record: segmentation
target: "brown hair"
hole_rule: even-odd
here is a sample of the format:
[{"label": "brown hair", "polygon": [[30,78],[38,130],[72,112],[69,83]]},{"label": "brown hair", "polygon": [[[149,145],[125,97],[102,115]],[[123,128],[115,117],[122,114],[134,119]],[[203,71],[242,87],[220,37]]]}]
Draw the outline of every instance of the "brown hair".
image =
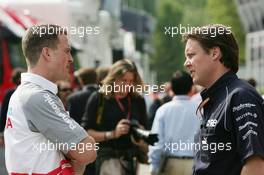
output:
[{"label": "brown hair", "polygon": [[238,45],[230,29],[232,27],[227,27],[221,24],[214,24],[210,25],[194,28],[191,32],[184,35],[183,36],[183,41],[186,43],[188,39],[193,39],[199,42],[204,50],[209,54],[209,50],[216,46],[220,48],[222,56],[220,60],[222,64],[226,67],[231,69],[235,74],[238,70],[239,60],[239,50]]},{"label": "brown hair", "polygon": [[41,25],[36,25],[29,28],[24,36],[22,40],[22,47],[23,53],[26,58],[26,59],[28,66],[33,67],[38,63],[39,57],[41,53],[43,48],[46,47],[53,49],[57,48],[58,41],[59,43],[58,37],[61,33],[67,35],[67,31],[63,28],[57,25],[49,24],[43,24]]},{"label": "brown hair", "polygon": [[98,78],[98,83],[102,83],[100,82],[106,77],[108,73],[110,68],[108,67],[100,67],[96,69],[96,71]]},{"label": "brown hair", "polygon": [[[137,70],[137,68],[134,62],[128,59],[123,59],[114,63],[111,67],[108,74],[102,82],[102,87],[100,91],[106,96],[108,97],[112,97],[114,96],[114,92],[112,91],[111,93],[107,93],[107,86],[113,86],[116,79],[121,77],[127,72],[135,73],[134,74],[134,86],[140,85],[143,87],[144,85],[142,80]],[[134,91],[129,93],[133,96],[138,96],[139,94],[138,92]]]},{"label": "brown hair", "polygon": [[97,84],[97,76],[96,69],[94,68],[89,68],[85,67],[87,68],[82,68],[78,70],[78,78],[80,78],[80,79],[83,84],[83,85],[92,84]]}]

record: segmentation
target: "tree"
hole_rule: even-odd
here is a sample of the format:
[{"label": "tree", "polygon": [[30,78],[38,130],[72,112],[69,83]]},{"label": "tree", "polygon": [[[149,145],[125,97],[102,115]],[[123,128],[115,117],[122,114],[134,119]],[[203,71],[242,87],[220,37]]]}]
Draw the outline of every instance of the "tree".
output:
[{"label": "tree", "polygon": [[183,69],[183,63],[185,59],[184,54],[184,45],[181,41],[182,36],[178,34],[171,37],[171,35],[165,34],[165,27],[178,27],[181,25],[187,27],[194,27],[201,26],[214,23],[220,23],[232,27],[232,30],[238,42],[240,50],[240,56],[242,64],[244,61],[245,36],[245,32],[244,32],[236,10],[235,0],[223,0],[219,1],[213,0],[201,0],[197,1],[191,0],[164,0],[158,1],[159,5],[156,14],[156,18],[157,22],[156,29],[153,40],[154,41],[155,53],[151,57],[151,66],[157,73],[158,82],[167,81],[169,80],[173,72],[179,69]]},{"label": "tree", "polygon": [[[152,56],[151,63],[152,68],[157,71],[157,77],[159,82],[164,81],[168,81],[174,71],[178,69],[182,69],[183,65],[183,61],[184,55],[183,50],[183,46],[181,42],[181,34],[176,34],[172,36],[172,27],[178,27],[181,23],[183,12],[182,6],[178,3],[174,1],[170,0],[164,0],[160,3],[160,7],[158,11],[157,18],[157,24],[154,36],[155,54]],[[170,34],[165,30],[170,28]]]},{"label": "tree", "polygon": [[219,1],[211,0],[207,0],[206,10],[207,14],[208,15],[204,15],[207,16],[206,22],[209,23],[220,23],[231,27],[231,29],[238,43],[240,51],[240,61],[242,64],[245,63],[245,32],[242,25],[237,12],[236,7],[235,0],[223,0]]}]

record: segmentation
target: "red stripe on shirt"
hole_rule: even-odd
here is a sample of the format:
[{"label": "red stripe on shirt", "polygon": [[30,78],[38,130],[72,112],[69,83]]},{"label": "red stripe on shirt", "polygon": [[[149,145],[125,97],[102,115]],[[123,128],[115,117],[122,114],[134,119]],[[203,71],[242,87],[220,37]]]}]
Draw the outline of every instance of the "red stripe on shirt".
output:
[{"label": "red stripe on shirt", "polygon": [[[32,175],[73,175],[73,168],[70,163],[70,162],[66,160],[62,160],[60,163],[60,167],[57,168],[46,174],[38,173],[32,173]],[[12,175],[28,175],[30,174],[24,173],[17,173],[13,172],[9,174]]]}]

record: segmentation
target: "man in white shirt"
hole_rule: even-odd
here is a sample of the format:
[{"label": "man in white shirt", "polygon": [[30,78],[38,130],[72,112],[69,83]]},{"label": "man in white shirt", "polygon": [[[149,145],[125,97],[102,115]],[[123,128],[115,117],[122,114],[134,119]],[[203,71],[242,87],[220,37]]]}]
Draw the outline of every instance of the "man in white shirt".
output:
[{"label": "man in white shirt", "polygon": [[21,84],[12,96],[9,103],[5,133],[5,141],[6,147],[5,154],[7,170],[9,174],[33,174],[44,174],[53,175],[61,174],[66,175],[77,174],[81,174],[85,165],[95,160],[96,156],[96,145],[93,138],[88,135],[84,129],[71,119],[65,110],[61,101],[56,94],[58,90],[55,82],[59,80],[64,80],[68,78],[71,65],[73,61],[70,51],[72,51],[68,43],[67,34],[65,30],[59,26],[53,25],[38,25],[28,29],[22,40],[22,49],[27,62],[28,72],[21,75]]},{"label": "man in white shirt", "polygon": [[199,127],[199,120],[195,113],[198,104],[192,100],[187,94],[191,91],[192,84],[192,79],[189,74],[183,71],[176,71],[171,80],[172,90],[175,95],[171,101],[161,106],[157,111],[151,131],[154,133],[158,133],[159,137],[159,142],[154,146],[149,146],[149,159],[151,171],[151,175],[155,175],[162,172],[167,175],[190,175],[192,171],[193,159],[193,154],[194,150],[193,146],[194,140],[194,136]]}]

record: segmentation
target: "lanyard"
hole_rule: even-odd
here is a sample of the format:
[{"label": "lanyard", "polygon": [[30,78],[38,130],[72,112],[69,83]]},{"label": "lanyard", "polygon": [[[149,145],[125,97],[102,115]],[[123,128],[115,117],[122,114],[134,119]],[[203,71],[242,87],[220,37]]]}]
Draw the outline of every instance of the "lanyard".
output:
[{"label": "lanyard", "polygon": [[[130,119],[131,113],[131,99],[129,95],[128,96],[128,108],[127,119]],[[120,101],[119,98],[118,99],[115,95],[115,99],[118,104],[119,107],[123,113],[127,112],[125,111],[125,107],[123,105]]]}]

